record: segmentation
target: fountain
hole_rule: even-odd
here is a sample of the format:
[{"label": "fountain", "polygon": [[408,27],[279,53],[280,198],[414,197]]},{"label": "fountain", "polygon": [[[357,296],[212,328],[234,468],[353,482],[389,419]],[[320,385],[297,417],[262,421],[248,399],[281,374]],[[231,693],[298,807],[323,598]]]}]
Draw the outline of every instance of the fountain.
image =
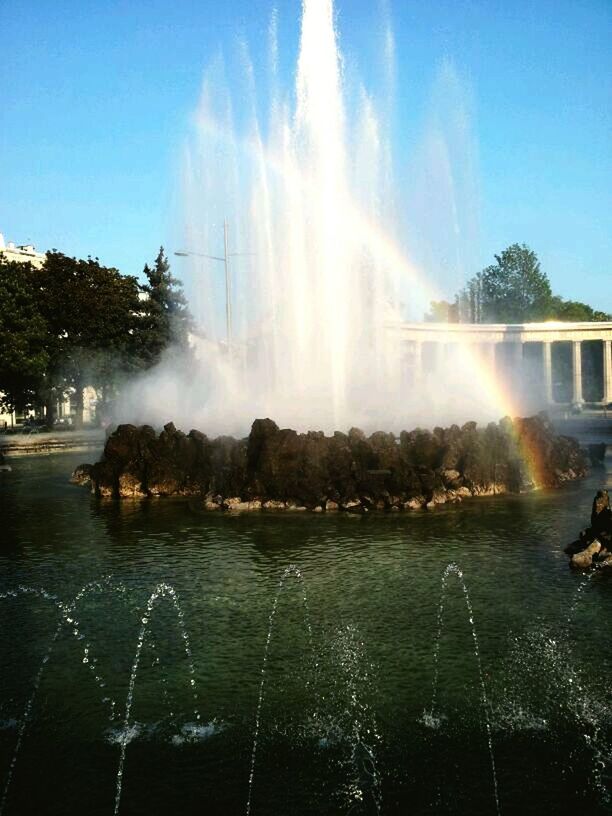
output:
[{"label": "fountain", "polygon": [[[8,749],[0,816],[39,795],[31,778],[18,779],[35,739],[26,739],[65,626],[78,642],[78,661],[101,693],[104,717],[61,718],[81,689],[77,673],[59,674],[43,699],[60,711],[45,733],[58,757],[35,768],[49,790],[68,746],[79,756],[72,782],[79,796],[90,795],[85,777],[96,780],[100,811],[127,813],[133,800],[145,812],[260,812],[333,813],[441,812],[430,775],[453,791],[453,768],[466,766],[469,813],[540,812],[569,797],[575,813],[609,806],[610,721],[606,656],[589,649],[583,670],[563,639],[589,595],[539,545],[561,514],[566,525],[573,494],[555,499],[542,491],[534,526],[535,501],[499,503],[498,493],[557,486],[584,475],[586,464],[576,442],[556,435],[546,418],[450,426],[455,420],[499,418],[510,406],[481,360],[467,351],[450,356],[440,382],[427,377],[411,384],[395,327],[405,315],[402,303],[420,312],[437,293],[401,245],[394,203],[393,176],[384,105],[363,89],[351,97],[343,71],[331,0],[305,0],[294,93],[283,94],[276,69],[276,24],[273,16],[268,105],[255,98],[255,70],[242,44],[247,121],[240,123],[219,70],[206,78],[185,165],[186,250],[211,254],[226,218],[231,302],[224,326],[215,270],[201,270],[191,304],[204,331],[194,338],[196,363],[172,355],[126,390],[117,417],[154,425],[122,425],[109,438],[101,461],[74,474],[101,498],[146,499],[142,502],[93,502],[79,541],[88,558],[62,557],[63,526],[44,553],[7,554],[1,601],[24,595],[48,600],[59,616],[50,638],[35,616],[25,615],[3,633],[7,641],[32,629],[45,646],[24,698],[0,699],[10,715],[0,745]],[[163,600],[168,601],[173,623],[156,645],[177,647],[173,663],[187,714],[177,712],[162,678],[161,701],[169,704],[170,730],[157,731],[135,690],[161,692],[147,676],[147,637]],[[459,580],[461,607],[456,619],[469,624],[467,662],[476,675],[473,707],[462,665],[442,661],[441,640],[451,624],[449,579]],[[109,610],[95,610],[112,645],[113,673],[105,672],[75,613],[83,598],[108,591]],[[294,731],[288,733],[271,701],[279,675],[296,667],[296,684],[306,688],[310,709],[285,696]],[[23,585],[23,571],[42,569],[61,587],[79,575],[73,601]],[[548,630],[530,611],[552,588],[570,602]],[[445,673],[465,692],[462,722],[452,723],[440,686]],[[318,520],[286,512],[281,534],[273,516],[240,518],[240,510],[317,511]],[[462,514],[414,512],[485,494],[491,503],[474,501]],[[75,502],[71,523],[81,518],[88,499],[57,487],[49,503]],[[456,547],[484,568],[468,591]],[[283,641],[280,597],[298,606],[297,622]],[[22,684],[30,642],[17,643],[10,667]],[[32,491],[29,485],[15,499],[19,545]],[[305,634],[314,669],[308,674],[295,659],[295,641]],[[431,737],[455,740],[451,763],[443,767]],[[110,608],[115,592],[129,601],[133,628]],[[86,580],[116,560],[125,580]],[[187,785],[167,771],[174,755],[193,772]],[[305,780],[328,796],[318,811],[300,786]],[[191,515],[168,498],[151,512],[154,497],[189,497]],[[397,431],[416,422],[447,424],[432,430]],[[507,597],[520,630],[505,630]],[[602,591],[594,624],[610,619]],[[551,782],[540,753],[561,764]],[[219,437],[177,431],[170,418],[186,430],[194,424]],[[530,779],[517,771],[524,755],[536,770]],[[288,647],[283,664],[273,664],[280,642]],[[165,791],[154,784],[165,771],[171,779]],[[577,784],[567,782],[568,769],[578,766]],[[522,683],[545,687],[539,698]],[[300,597],[285,591],[295,577]],[[436,616],[439,571],[443,582]],[[115,699],[125,700],[118,720]],[[125,522],[126,506],[137,521]]]},{"label": "fountain", "polygon": [[[263,88],[256,87],[256,73],[244,41],[239,48],[244,84],[228,88],[222,61],[216,61],[205,77],[193,135],[187,148],[183,183],[185,204],[184,246],[191,266],[190,302],[200,327],[194,339],[196,362],[179,360],[175,351],[159,366],[124,391],[116,416],[117,421],[146,422],[157,427],[171,419],[180,426],[206,427],[207,432],[244,435],[254,417],[272,416],[285,428],[333,430],[357,427],[398,431],[408,423],[499,419],[512,406],[482,360],[468,349],[450,351],[445,367],[416,381],[396,327],[410,313],[420,319],[432,299],[441,297],[427,272],[410,261],[399,237],[407,231],[398,220],[390,132],[392,87],[385,87],[378,98],[361,86],[354,92],[343,72],[332,0],[304,0],[294,89],[282,89],[276,69],[278,51],[275,16],[271,25],[270,70]],[[224,229],[229,270],[224,288],[218,266],[200,255],[219,256]],[[386,32],[386,75],[393,77],[392,35]]]}]

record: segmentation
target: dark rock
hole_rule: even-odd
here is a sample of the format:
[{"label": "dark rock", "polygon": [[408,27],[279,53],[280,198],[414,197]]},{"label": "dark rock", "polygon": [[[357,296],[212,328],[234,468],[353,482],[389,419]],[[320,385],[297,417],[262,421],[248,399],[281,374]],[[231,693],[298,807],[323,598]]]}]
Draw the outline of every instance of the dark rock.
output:
[{"label": "dark rock", "polygon": [[591,529],[594,537],[598,538],[606,548],[612,549],[612,513],[608,491],[604,489],[599,490],[594,498],[591,515]]},{"label": "dark rock", "polygon": [[536,486],[552,486],[585,473],[585,460],[576,443],[566,437],[557,437],[544,416],[514,421],[507,418],[480,429],[473,422],[444,429],[403,431],[399,436],[379,431],[368,437],[358,428],[329,437],[318,431],[303,433],[281,428],[269,418],[255,420],[248,438],[239,440],[229,437],[210,438],[194,429],[186,435],[169,422],[159,435],[149,426],[122,425],[108,437],[102,459],[78,478],[90,477],[93,491],[101,497],[135,498],[176,495],[199,497],[197,507],[234,512],[257,509],[282,509],[365,513],[376,510],[399,511],[461,500],[467,496],[526,490]]},{"label": "dark rock", "polygon": [[587,569],[594,565],[609,567],[612,562],[612,513],[608,491],[604,489],[599,489],[596,494],[593,501],[591,516],[591,526],[581,531],[577,540],[566,546],[564,550],[570,557],[570,567],[577,569]]},{"label": "dark rock", "polygon": [[609,494],[606,489],[599,489],[596,494],[593,501],[591,516],[591,526],[595,527],[604,524],[609,523],[610,512],[610,503]]}]

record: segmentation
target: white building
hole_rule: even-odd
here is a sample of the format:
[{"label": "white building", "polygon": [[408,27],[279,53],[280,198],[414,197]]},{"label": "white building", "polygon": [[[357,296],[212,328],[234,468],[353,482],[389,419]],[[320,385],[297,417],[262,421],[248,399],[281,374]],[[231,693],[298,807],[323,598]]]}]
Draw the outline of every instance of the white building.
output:
[{"label": "white building", "polygon": [[37,252],[33,245],[16,245],[13,241],[6,242],[1,232],[0,234],[0,252],[8,261],[25,262],[29,262],[35,267],[40,268],[43,264],[46,258],[46,254]]}]

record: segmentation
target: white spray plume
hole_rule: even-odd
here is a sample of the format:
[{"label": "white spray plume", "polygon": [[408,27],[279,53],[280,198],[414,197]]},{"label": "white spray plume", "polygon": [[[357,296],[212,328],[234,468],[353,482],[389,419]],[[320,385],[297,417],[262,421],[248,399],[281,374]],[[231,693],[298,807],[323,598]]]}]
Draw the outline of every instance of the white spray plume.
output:
[{"label": "white spray plume", "polygon": [[[209,433],[246,434],[254,417],[270,416],[283,425],[300,429],[347,430],[351,425],[392,430],[424,424],[499,418],[499,398],[479,382],[479,364],[456,350],[448,355],[443,368],[414,379],[406,346],[390,325],[410,315],[420,318],[436,292],[399,246],[389,133],[386,120],[393,106],[389,97],[379,101],[361,87],[351,103],[343,79],[332,0],[304,0],[293,104],[278,96],[278,17],[274,11],[269,31],[271,76],[262,96],[256,99],[255,76],[244,42],[240,47],[240,61],[246,75],[235,97],[227,86],[222,59],[217,60],[206,77],[195,121],[196,126],[185,166],[185,248],[192,253],[190,303],[204,338],[194,339],[195,362],[170,349],[158,366],[124,390],[115,419],[160,425],[171,419],[182,428],[197,427]],[[229,224],[228,243],[232,307],[232,335],[229,353],[226,341],[224,264],[200,255],[223,256],[223,220]],[[394,45],[390,26],[385,26],[381,50],[389,61],[387,92],[394,84]],[[262,128],[257,113],[263,107],[268,112]]]}]

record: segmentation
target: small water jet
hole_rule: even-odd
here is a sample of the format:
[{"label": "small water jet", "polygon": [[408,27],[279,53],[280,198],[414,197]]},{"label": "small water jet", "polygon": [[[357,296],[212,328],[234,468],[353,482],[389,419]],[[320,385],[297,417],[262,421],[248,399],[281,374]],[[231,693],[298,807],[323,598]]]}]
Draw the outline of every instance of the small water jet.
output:
[{"label": "small water jet", "polygon": [[194,714],[196,721],[200,722],[201,716],[197,707],[198,695],[190,639],[184,624],[184,615],[175,589],[162,581],[155,589],[149,598],[143,615],[130,675],[128,690],[126,700],[120,744],[120,755],[116,779],[116,786],[114,810],[115,816],[119,813],[125,760],[127,745],[133,735],[130,731],[130,717],[137,674],[148,624],[156,603],[159,599],[168,597],[171,601],[175,610],[187,660],[190,676],[189,683],[194,703]]},{"label": "small water jet", "polygon": [[255,721],[248,785],[248,793],[246,807],[246,816],[251,813],[251,809],[256,760],[261,721],[261,715],[264,697],[269,650],[279,599],[287,578],[292,575],[299,579],[302,588],[305,619],[311,650],[313,649],[311,620],[303,575],[296,565],[289,565],[281,575],[268,621],[268,628],[261,669],[261,675]]},{"label": "small water jet", "polygon": [[[449,581],[454,576],[460,583],[471,631],[473,653],[478,670],[479,689],[489,752],[488,761],[478,758],[478,773],[490,769],[497,812],[501,813],[493,739],[494,729],[505,736],[517,732],[534,732],[528,737],[540,740],[543,734],[562,735],[568,723],[579,737],[573,748],[580,773],[588,773],[589,787],[603,807],[609,804],[606,773],[611,760],[608,730],[610,719],[609,705],[600,691],[606,687],[602,677],[593,684],[575,665],[572,648],[559,632],[547,631],[543,623],[532,638],[517,638],[509,666],[499,672],[501,707],[494,712],[483,668],[472,602],[462,570],[453,562],[443,570],[436,625],[431,703],[420,720],[429,729],[442,729],[446,718],[440,709],[441,643],[447,619]],[[246,814],[254,812],[255,776],[261,761],[261,738],[273,640],[278,639],[282,596],[290,577],[299,581],[304,625],[313,658],[314,673],[298,677],[316,698],[315,713],[305,726],[296,713],[293,723],[308,738],[305,743],[319,755],[314,758],[335,769],[333,795],[354,813],[380,813],[382,809],[382,742],[372,701],[379,696],[372,679],[380,667],[367,659],[365,641],[354,623],[334,628],[327,651],[315,651],[309,603],[303,571],[291,564],[280,575],[268,620],[252,737]],[[164,582],[156,585],[139,615],[138,639],[132,663],[124,713],[118,728],[103,733],[104,741],[120,748],[115,792],[115,814],[120,810],[127,746],[134,740],[148,741],[150,746],[162,736],[164,744],[180,748],[184,759],[198,745],[225,731],[227,720],[202,723],[199,710],[191,641],[185,625],[183,610],[173,587]],[[165,722],[136,721],[133,717],[135,688],[141,675],[152,616],[161,599],[171,600],[179,628],[180,642],[188,663],[188,694],[194,705],[193,722],[172,721],[174,733],[169,734]],[[109,577],[84,586],[70,603],[65,604],[48,591],[24,586],[0,594],[0,600],[27,595],[44,599],[58,609],[61,627],[66,626],[79,643],[82,665],[96,665],[90,640],[86,639],[76,615],[77,606],[88,593],[113,590],[125,596],[125,587]],[[15,723],[19,735],[0,811],[6,810],[8,789],[34,700],[58,634],[47,649],[22,719]],[[576,608],[592,585],[590,575],[574,593],[569,616],[563,618],[564,632],[573,623]],[[532,705],[530,688],[543,683],[545,702]],[[92,678],[106,682],[97,668]],[[513,677],[518,685],[518,693],[512,697]],[[329,685],[321,697],[321,682]],[[107,698],[112,711],[115,703]]]},{"label": "small water jet", "polygon": [[[49,645],[42,659],[34,679],[31,693],[27,701],[18,727],[17,738],[11,759],[0,803],[0,816],[4,811],[18,756],[35,699],[46,667],[52,655],[56,643],[64,625],[69,626],[74,637],[79,638],[83,636],[79,633],[78,622],[73,616],[74,610],[81,599],[87,594],[95,590],[107,589],[113,577],[108,576],[101,580],[95,580],[82,587],[70,603],[66,604],[60,601],[56,595],[48,592],[43,588],[37,588],[20,585],[16,589],[0,594],[0,599],[15,598],[22,594],[35,595],[53,603],[59,611],[60,617]],[[90,645],[87,641],[83,649],[83,663],[88,664],[95,677],[95,681],[102,690],[105,685],[103,679],[97,672],[95,661],[89,664]],[[115,703],[109,698],[103,698],[102,702],[108,702],[110,706],[110,719],[113,719]]]},{"label": "small water jet", "polygon": [[[612,747],[606,743],[602,734],[604,730],[602,726],[604,718],[601,711],[594,710],[591,700],[592,695],[581,680],[579,674],[573,670],[569,673],[568,680],[572,687],[572,694],[577,700],[574,710],[576,717],[590,733],[583,734],[585,744],[593,751],[593,767],[592,772],[595,784],[603,802],[609,804],[612,798],[607,786],[603,783],[603,773],[608,765],[612,767]],[[572,631],[577,612],[587,593],[592,586],[591,582],[598,572],[594,571],[586,575],[577,588],[567,614],[567,625],[568,631]]]},{"label": "small water jet", "polygon": [[[578,664],[575,636],[568,627],[568,618],[563,616],[560,624],[550,626],[539,620],[537,627],[513,638],[511,649],[501,668],[501,676],[506,678],[499,693],[503,700],[502,710],[503,727],[510,730],[523,726],[532,730],[545,729],[553,734],[553,738],[560,741],[570,722],[579,736],[573,750],[573,762],[568,761],[568,769],[588,779],[597,793],[599,803],[606,809],[610,803],[610,791],[603,778],[612,766],[612,747],[610,743],[609,725],[612,720],[607,678],[603,676],[589,680]],[[583,590],[589,585],[586,579],[578,588]],[[586,750],[582,753],[576,750],[581,743]],[[583,596],[581,592],[574,594],[574,600]],[[515,716],[507,716],[518,711],[518,724]]]},{"label": "small water jet", "polygon": [[435,642],[433,662],[434,666],[434,672],[430,710],[423,713],[422,722],[429,727],[438,728],[440,724],[437,699],[439,680],[439,655],[440,643],[444,622],[444,609],[448,577],[452,574],[456,576],[461,585],[470,625],[474,652],[478,670],[481,701],[487,736],[487,743],[490,762],[493,792],[497,815],[501,813],[491,725],[491,709],[488,697],[481,660],[479,643],[476,628],[473,609],[462,571],[456,564],[450,562],[445,569],[441,580],[442,584],[437,617],[437,633]]}]

